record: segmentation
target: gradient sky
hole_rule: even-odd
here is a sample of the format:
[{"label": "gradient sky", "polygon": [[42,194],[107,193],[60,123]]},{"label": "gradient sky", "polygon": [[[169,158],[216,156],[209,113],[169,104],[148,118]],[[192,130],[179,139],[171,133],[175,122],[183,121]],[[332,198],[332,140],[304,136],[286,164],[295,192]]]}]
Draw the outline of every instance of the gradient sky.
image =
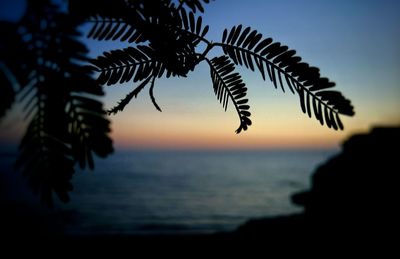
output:
[{"label": "gradient sky", "polygon": [[[313,148],[327,148],[336,147],[347,137],[353,133],[365,131],[373,125],[387,125],[400,124],[400,23],[400,1],[394,0],[249,0],[245,1],[233,0],[218,0],[207,6],[202,21],[210,25],[209,40],[220,41],[224,29],[240,24],[256,29],[266,37],[270,37],[296,50],[305,62],[320,68],[322,75],[337,83],[336,89],[352,100],[356,113],[354,117],[341,116],[345,126],[345,131],[337,131],[320,126],[318,121],[305,115],[301,111],[297,95],[274,89],[271,83],[262,81],[258,73],[238,68],[247,84],[253,123],[249,130],[238,135],[234,132],[239,124],[237,115],[232,108],[225,113],[214,94],[207,64],[202,62],[187,78],[171,79],[161,79],[156,82],[155,94],[159,105],[163,110],[162,114],[154,108],[145,90],[119,114],[111,116],[114,142],[117,148],[129,148],[144,149],[153,148],[182,149],[195,148],[228,149]],[[14,140],[21,131],[21,116],[16,111],[5,118],[0,125],[0,140]],[[105,106],[110,108],[133,88],[132,84],[125,84],[106,88]],[[10,18],[17,16],[21,6],[21,0],[1,1],[1,17]],[[91,52],[90,56],[95,57],[104,51],[127,46],[126,44],[102,43],[86,40]],[[220,51],[210,53],[218,56]]]}]

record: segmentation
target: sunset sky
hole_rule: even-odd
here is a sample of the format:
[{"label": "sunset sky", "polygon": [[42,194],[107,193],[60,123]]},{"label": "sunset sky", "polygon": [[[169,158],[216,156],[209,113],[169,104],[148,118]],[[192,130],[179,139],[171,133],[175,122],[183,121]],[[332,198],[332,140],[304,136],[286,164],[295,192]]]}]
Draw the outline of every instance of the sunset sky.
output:
[{"label": "sunset sky", "polygon": [[[238,68],[248,88],[248,95],[251,108],[253,125],[247,131],[237,135],[235,131],[239,124],[238,116],[230,107],[226,113],[214,95],[207,63],[202,63],[186,78],[161,79],[156,82],[155,95],[163,113],[159,112],[154,108],[145,90],[119,114],[112,116],[112,135],[116,148],[153,149],[157,148],[170,149],[242,149],[301,148],[329,148],[336,147],[348,136],[356,132],[365,131],[373,125],[387,125],[400,124],[400,1],[394,0],[253,0],[244,1],[234,0],[218,0],[206,6],[203,22],[210,25],[209,40],[220,41],[224,29],[240,24],[256,29],[266,37],[270,37],[296,50],[305,62],[320,68],[322,75],[337,83],[336,89],[350,99],[355,107],[356,116],[352,117],[341,116],[345,126],[345,131],[335,131],[319,124],[318,120],[309,118],[301,112],[298,96],[273,88],[271,81],[263,82],[258,73]],[[21,115],[15,112],[4,118],[0,125],[0,142],[10,142],[16,140],[21,133]],[[134,86],[130,83],[106,88],[105,106],[110,108]],[[107,50],[128,46],[127,44],[103,43],[86,40],[92,58]],[[1,18],[8,19],[18,15],[22,1],[1,1]],[[219,50],[210,54],[217,55],[222,54]]]}]

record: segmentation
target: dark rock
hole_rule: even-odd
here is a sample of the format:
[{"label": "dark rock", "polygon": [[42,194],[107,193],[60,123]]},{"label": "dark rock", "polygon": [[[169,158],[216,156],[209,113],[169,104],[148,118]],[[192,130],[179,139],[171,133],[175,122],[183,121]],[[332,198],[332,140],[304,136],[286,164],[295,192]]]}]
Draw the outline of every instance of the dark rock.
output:
[{"label": "dark rock", "polygon": [[400,155],[400,127],[374,128],[369,134],[360,134],[352,136],[343,144],[341,152],[319,167],[312,177],[312,186],[310,190],[292,195],[292,201],[296,204],[304,207],[304,214],[278,217],[250,221],[237,230],[242,235],[263,237],[294,236],[297,241],[308,242],[323,242],[323,240],[331,242],[353,242],[376,243],[383,240],[390,242],[397,233],[398,225],[399,190],[398,186]]},{"label": "dark rock", "polygon": [[398,205],[399,190],[396,186],[399,172],[399,162],[400,156],[398,150],[400,146],[400,128],[394,127],[392,128],[375,128],[369,134],[355,135],[344,143],[342,152],[317,169],[313,176],[311,190],[293,195],[292,199],[294,203],[304,206],[306,215],[310,220],[321,223],[328,221],[336,221],[335,227],[360,230],[366,227],[370,228],[385,224],[397,209]]}]

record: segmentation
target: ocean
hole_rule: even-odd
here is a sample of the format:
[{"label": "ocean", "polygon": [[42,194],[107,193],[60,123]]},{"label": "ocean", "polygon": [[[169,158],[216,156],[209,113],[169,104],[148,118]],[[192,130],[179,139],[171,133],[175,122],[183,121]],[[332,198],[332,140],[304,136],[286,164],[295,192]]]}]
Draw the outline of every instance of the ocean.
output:
[{"label": "ocean", "polygon": [[[73,179],[74,189],[71,194],[71,200],[68,204],[56,203],[56,209],[66,212],[73,212],[73,217],[63,223],[63,230],[66,234],[77,235],[134,235],[171,234],[208,233],[233,230],[250,219],[271,216],[285,215],[302,211],[302,208],[292,204],[290,198],[292,194],[309,188],[312,174],[317,166],[335,154],[337,150],[281,150],[277,151],[118,151],[106,159],[96,159],[96,166],[94,171],[87,170],[83,171],[78,169]],[[4,158],[0,161],[4,164],[7,159]]]}]

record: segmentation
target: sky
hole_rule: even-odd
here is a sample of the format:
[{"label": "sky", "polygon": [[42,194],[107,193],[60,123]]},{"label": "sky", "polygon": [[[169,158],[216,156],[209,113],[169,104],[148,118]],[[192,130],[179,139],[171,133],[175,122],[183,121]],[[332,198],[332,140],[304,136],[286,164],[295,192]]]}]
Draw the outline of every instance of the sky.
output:
[{"label": "sky", "polygon": [[[112,124],[112,136],[116,149],[272,149],[303,148],[335,148],[353,133],[364,132],[374,125],[400,125],[400,28],[400,1],[394,0],[249,0],[245,1],[231,0],[218,0],[206,6],[202,22],[211,26],[207,38],[215,42],[221,41],[223,29],[240,24],[256,29],[266,37],[270,37],[296,50],[298,55],[306,62],[319,68],[322,75],[336,83],[336,90],[340,91],[353,102],[356,113],[354,117],[341,116],[345,127],[345,131],[335,131],[319,124],[317,120],[302,113],[297,95],[275,89],[271,82],[262,80],[259,74],[242,68],[238,68],[248,88],[248,95],[251,108],[253,125],[246,131],[236,135],[235,131],[239,124],[238,116],[233,109],[224,110],[214,95],[208,67],[206,63],[202,63],[185,78],[161,79],[156,81],[155,94],[158,103],[162,109],[161,113],[154,108],[146,91],[144,91],[126,107],[123,112],[110,117]],[[12,142],[18,139],[23,132],[21,124],[22,116],[15,110],[0,122],[0,142]],[[105,106],[110,108],[133,88],[133,83],[106,87]],[[4,19],[13,19],[22,13],[24,0],[1,1],[0,16]],[[129,44],[97,42],[84,39],[90,50],[90,56],[94,58],[104,51],[128,46]],[[217,50],[211,52],[210,58],[223,53]],[[81,29],[87,32],[87,26]]]}]

